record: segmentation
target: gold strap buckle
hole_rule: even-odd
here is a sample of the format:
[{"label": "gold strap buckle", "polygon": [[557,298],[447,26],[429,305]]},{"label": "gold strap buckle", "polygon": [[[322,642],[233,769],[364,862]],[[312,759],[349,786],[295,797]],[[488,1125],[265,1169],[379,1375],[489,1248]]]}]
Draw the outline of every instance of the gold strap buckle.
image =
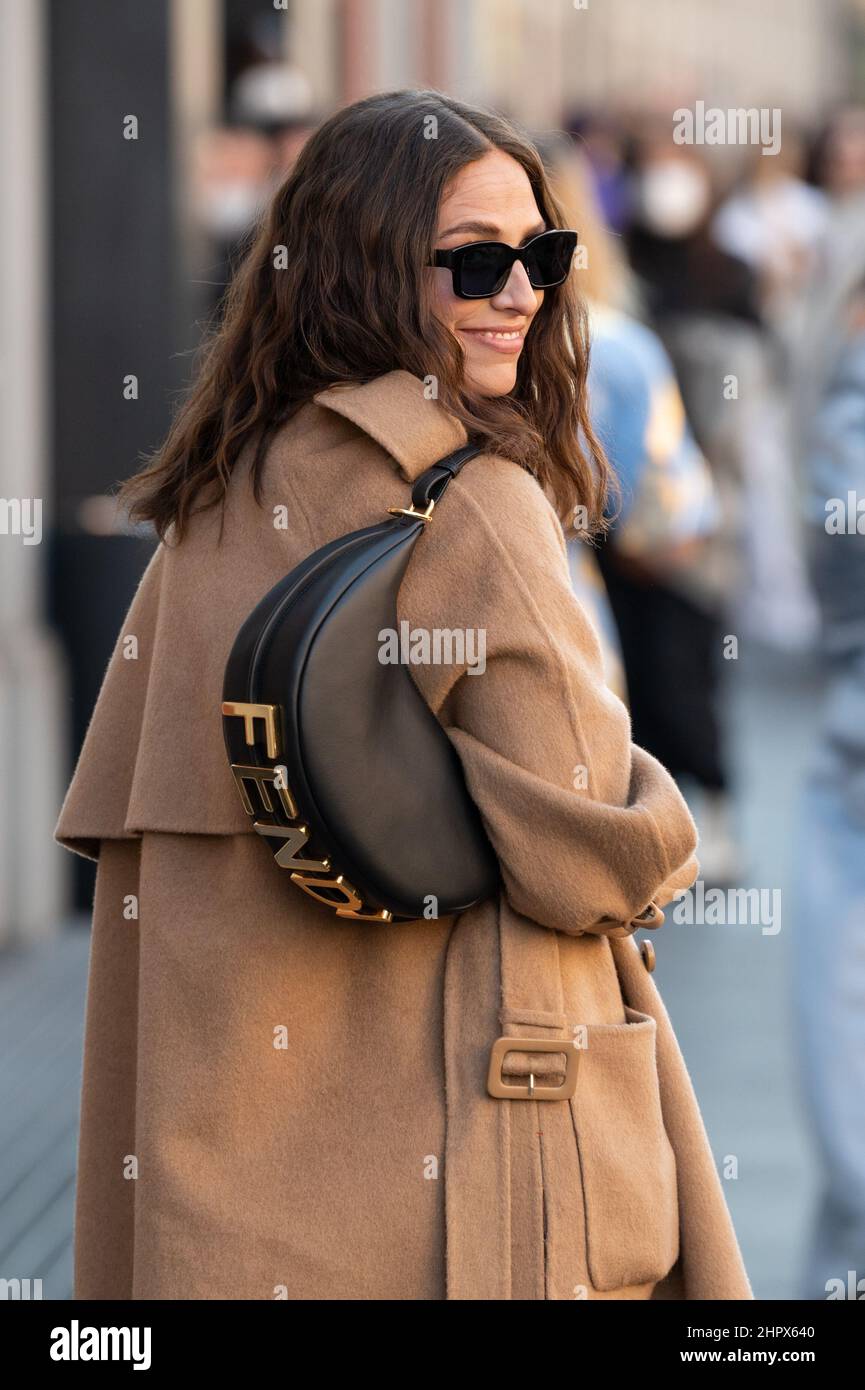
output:
[{"label": "gold strap buckle", "polygon": [[[518,1100],[567,1100],[575,1094],[580,1053],[570,1039],[511,1037],[501,1037],[492,1045],[487,1083],[487,1090],[492,1097]],[[532,1072],[527,1083],[506,1084],[503,1078],[502,1069],[505,1055],[511,1052],[542,1053],[560,1053],[566,1057],[565,1076],[563,1082],[556,1086],[537,1085]]]},{"label": "gold strap buckle", "polygon": [[427,522],[431,517],[435,504],[434,500],[430,500],[426,508],[422,511],[417,510],[413,507],[406,508],[394,507],[388,507],[387,512],[391,515],[401,515]]}]

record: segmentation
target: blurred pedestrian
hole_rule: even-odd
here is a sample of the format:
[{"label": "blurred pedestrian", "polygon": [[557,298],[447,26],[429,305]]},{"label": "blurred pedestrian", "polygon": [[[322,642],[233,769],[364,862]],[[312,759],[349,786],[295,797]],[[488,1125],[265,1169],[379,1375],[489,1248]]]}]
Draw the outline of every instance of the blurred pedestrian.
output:
[{"label": "blurred pedestrian", "polygon": [[[711,533],[717,516],[711,473],[689,429],[672,366],[658,336],[638,318],[639,294],[618,242],[605,225],[581,147],[568,140],[548,139],[538,141],[551,181],[570,219],[580,230],[580,245],[586,256],[579,264],[579,282],[590,316],[592,347],[589,378],[591,419],[616,470],[620,493],[609,543],[636,561],[674,571],[679,560],[692,554],[692,543]],[[576,540],[571,546],[572,565],[582,571],[595,560],[595,552]]]},{"label": "blurred pedestrian", "polygon": [[[804,651],[815,638],[816,616],[801,553],[794,476],[789,457],[787,367],[762,315],[761,286],[766,282],[755,267],[717,244],[713,233],[717,201],[712,178],[701,150],[648,139],[638,160],[635,220],[627,239],[634,266],[646,288],[654,322],[674,362],[692,428],[712,468],[722,502],[724,547],[716,546],[717,568],[692,572],[691,601],[709,622],[723,621],[726,633],[785,651]],[[717,649],[718,640],[693,612],[693,630]]]},{"label": "blurred pedestrian", "polygon": [[[621,506],[607,542],[597,553],[619,639],[634,732],[674,773],[691,795],[700,830],[701,870],[706,881],[725,881],[735,875],[740,861],[728,806],[726,769],[716,697],[717,629],[712,609],[727,538],[722,527],[724,515],[709,466],[692,433],[670,359],[659,337],[632,312],[641,298],[618,243],[604,226],[578,146],[568,151],[559,140],[545,146],[561,198],[579,229],[587,257],[578,274],[590,309],[593,345],[590,372],[590,399],[595,425],[622,482]],[[572,568],[579,583],[591,558],[577,541],[571,546]]]},{"label": "blurred pedestrian", "polygon": [[723,200],[710,226],[714,241],[724,250],[746,264],[756,276],[762,321],[782,332],[791,309],[804,288],[814,268],[818,248],[825,233],[829,213],[827,196],[802,178],[805,158],[803,141],[785,121],[782,144],[777,154],[767,158],[759,146],[750,152],[744,176],[738,186]]},{"label": "blurred pedestrian", "polygon": [[817,365],[819,395],[806,437],[806,507],[811,568],[822,617],[821,652],[825,691],[817,743],[805,788],[796,865],[794,981],[796,1033],[803,1092],[817,1140],[822,1184],[800,1283],[803,1298],[825,1298],[839,1288],[858,1287],[865,1276],[865,204],[860,204],[858,231],[848,208],[840,246],[828,246],[826,265],[836,267],[836,278],[818,284],[835,314],[834,325],[822,318]]}]

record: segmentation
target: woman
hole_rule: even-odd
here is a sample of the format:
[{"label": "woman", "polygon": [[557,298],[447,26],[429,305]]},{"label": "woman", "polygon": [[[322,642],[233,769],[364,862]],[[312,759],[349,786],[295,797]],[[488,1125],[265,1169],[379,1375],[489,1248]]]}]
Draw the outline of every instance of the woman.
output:
[{"label": "woman", "polygon": [[[132,486],[136,516],[153,520],[162,539],[124,623],[56,833],[62,844],[98,859],[79,1163],[76,1261],[78,1298],[406,1299],[749,1298],[751,1293],[688,1075],[633,931],[697,875],[694,826],[669,774],[630,741],[626,709],[604,686],[597,639],[571,593],[560,515],[581,504],[595,522],[605,508],[606,467],[585,419],[586,335],[564,258],[534,253],[486,262],[472,288],[436,255],[482,239],[516,247],[561,224],[534,149],[504,121],[431,92],[375,95],[333,116],[309,141],[247,256],[193,392],[156,461]],[[482,441],[418,542],[399,595],[398,618],[416,628],[483,632],[485,667],[413,665],[410,673],[454,744],[501,864],[502,894],[459,916],[399,925],[345,922],[282,879],[238,801],[223,749],[220,708],[223,667],[238,628],[265,591],[314,549],[407,503],[410,481],[471,436]],[[488,1094],[490,1051],[500,1035],[527,1039],[502,1065],[515,1098]],[[533,1100],[535,1080],[565,1085],[573,1046],[580,1048],[578,1089],[563,1100]],[[531,1051],[536,1040],[562,1039],[562,1053]]]}]

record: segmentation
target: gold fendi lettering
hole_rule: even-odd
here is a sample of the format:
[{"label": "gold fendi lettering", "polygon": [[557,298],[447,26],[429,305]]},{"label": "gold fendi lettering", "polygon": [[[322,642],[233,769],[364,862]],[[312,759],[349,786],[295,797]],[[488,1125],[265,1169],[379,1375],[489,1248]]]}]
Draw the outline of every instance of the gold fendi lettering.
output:
[{"label": "gold fendi lettering", "polygon": [[[364,912],[362,899],[356,890],[343,875],[323,879],[302,873],[295,872],[291,874],[292,880],[308,894],[336,911],[337,916],[354,920],[388,922],[392,921],[392,914],[386,909],[374,912]],[[316,889],[341,893],[345,900],[344,905],[339,905]],[[313,864],[300,860],[292,861],[302,865],[304,869],[316,871]],[[321,865],[321,869],[330,872],[332,867],[326,859]]]},{"label": "gold fendi lettering", "polygon": [[243,718],[246,745],[255,746],[255,719],[264,721],[267,756],[273,760],[278,756],[280,749],[280,732],[279,725],[280,707],[276,705],[230,701],[222,703],[221,709],[223,716]]},{"label": "gold fendi lettering", "polygon": [[[334,908],[338,917],[361,921],[391,922],[392,914],[386,909],[374,912],[363,912],[363,903],[356,889],[341,875],[327,879],[309,876],[294,872],[291,876],[292,880],[308,894],[328,906]],[[330,898],[324,896],[315,888],[342,893],[345,899],[345,906],[339,906]]]},{"label": "gold fendi lettering", "polygon": [[267,812],[274,812],[274,806],[268,793],[268,787],[273,788],[278,794],[283,808],[288,818],[295,819],[298,815],[298,809],[283,776],[274,768],[237,764],[231,764],[231,769],[245,809],[250,816],[256,814],[245,785],[248,780],[257,784],[262,805]]},{"label": "gold fendi lettering", "polygon": [[370,912],[366,913],[354,910],[350,908],[336,908],[336,915],[342,918],[346,918],[354,920],[388,922],[392,921],[392,913],[385,909],[377,912]]},{"label": "gold fendi lettering", "polygon": [[[291,874],[291,879],[307,893],[321,902],[339,911],[342,906],[354,910],[362,909],[362,901],[354,888],[341,874],[330,878],[314,877],[295,872]],[[335,903],[333,898],[324,895],[323,891],[315,890],[326,890],[331,893],[341,893],[345,899],[344,904]]]},{"label": "gold fendi lettering", "polygon": [[331,866],[328,859],[319,861],[298,857],[298,853],[309,840],[308,826],[302,825],[289,827],[276,825],[268,825],[255,820],[254,829],[263,836],[283,839],[284,843],[274,855],[275,862],[282,868],[299,869],[309,872],[330,872]]},{"label": "gold fendi lettering", "polygon": [[[391,922],[392,914],[388,910],[366,911],[360,894],[342,874],[336,874],[329,858],[314,860],[300,857],[300,852],[310,839],[309,827],[303,823],[287,826],[254,819],[259,812],[253,805],[246,785],[249,781],[256,785],[261,806],[266,813],[274,814],[275,808],[271,793],[275,791],[288,820],[299,821],[299,810],[286,779],[286,769],[281,763],[274,767],[239,764],[230,765],[245,810],[253,819],[254,830],[261,836],[284,841],[273,856],[279,867],[291,870],[291,880],[306,893],[335,912],[338,917],[361,921]],[[246,744],[254,745],[255,719],[264,720],[268,757],[274,759],[278,756],[280,744],[279,706],[225,701],[222,705],[222,715],[243,718]]]}]

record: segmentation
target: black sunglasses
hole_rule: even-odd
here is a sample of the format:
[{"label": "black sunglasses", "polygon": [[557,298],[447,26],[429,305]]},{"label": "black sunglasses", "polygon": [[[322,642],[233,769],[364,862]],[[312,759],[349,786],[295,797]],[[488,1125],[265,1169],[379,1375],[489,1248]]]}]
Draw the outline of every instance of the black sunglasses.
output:
[{"label": "black sunglasses", "polygon": [[435,250],[431,264],[451,269],[454,293],[461,298],[489,298],[500,292],[508,281],[514,263],[518,260],[524,265],[531,286],[536,289],[551,288],[567,279],[578,237],[577,231],[553,228],[536,236],[518,249],[502,242],[472,242],[450,250]]}]

